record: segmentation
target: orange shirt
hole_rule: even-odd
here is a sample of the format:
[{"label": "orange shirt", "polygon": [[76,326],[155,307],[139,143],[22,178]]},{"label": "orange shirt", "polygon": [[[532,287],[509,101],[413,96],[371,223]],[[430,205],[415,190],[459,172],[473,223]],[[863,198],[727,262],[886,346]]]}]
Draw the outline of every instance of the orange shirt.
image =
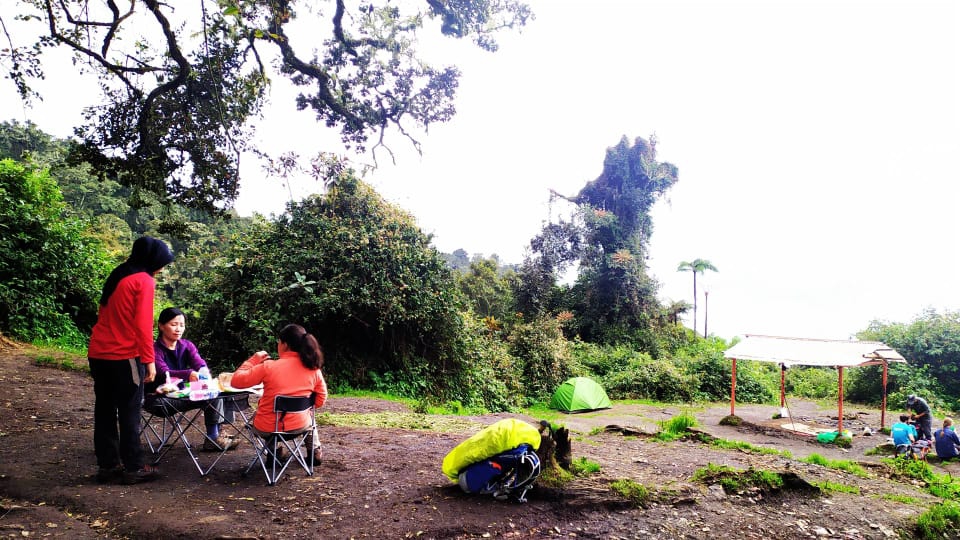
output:
[{"label": "orange shirt", "polygon": [[[263,382],[264,392],[256,409],[253,424],[256,429],[266,432],[275,431],[274,399],[277,395],[306,396],[316,391],[315,407],[320,408],[328,397],[326,383],[320,370],[310,370],[303,366],[298,353],[289,350],[281,354],[279,359],[262,361],[254,355],[243,363],[235,372],[230,383],[234,388],[247,388]],[[306,426],[310,420],[307,412],[302,413],[288,413],[284,418],[280,430],[294,430]]]}]

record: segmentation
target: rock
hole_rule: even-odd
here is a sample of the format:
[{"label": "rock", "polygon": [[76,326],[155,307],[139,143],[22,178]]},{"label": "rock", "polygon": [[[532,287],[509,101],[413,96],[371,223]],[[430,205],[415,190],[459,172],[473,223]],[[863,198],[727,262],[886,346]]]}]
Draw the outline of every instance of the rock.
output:
[{"label": "rock", "polygon": [[719,484],[713,484],[708,487],[708,498],[716,500],[723,500],[727,498],[727,495],[723,487]]}]

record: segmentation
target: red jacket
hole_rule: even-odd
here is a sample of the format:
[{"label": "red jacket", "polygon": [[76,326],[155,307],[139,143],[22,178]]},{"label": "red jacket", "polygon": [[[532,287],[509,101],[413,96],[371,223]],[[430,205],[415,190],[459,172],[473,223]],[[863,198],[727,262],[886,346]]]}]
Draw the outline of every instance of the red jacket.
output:
[{"label": "red jacket", "polygon": [[[255,428],[264,432],[273,432],[275,426],[274,399],[277,395],[306,396],[316,391],[315,407],[320,408],[327,398],[327,388],[321,370],[311,370],[303,366],[298,353],[291,351],[287,351],[280,355],[280,359],[260,361],[259,357],[253,356],[243,363],[236,371],[231,380],[230,385],[235,388],[248,388],[263,382],[264,392],[258,403],[253,422]],[[305,414],[288,414],[284,417],[281,430],[295,430],[306,426],[310,418]]]},{"label": "red jacket", "polygon": [[120,281],[106,304],[100,308],[97,322],[93,328],[88,350],[88,357],[106,360],[122,360],[139,357],[142,364],[154,363],[153,315],[155,287],[155,281],[151,274],[140,272],[125,277]]}]

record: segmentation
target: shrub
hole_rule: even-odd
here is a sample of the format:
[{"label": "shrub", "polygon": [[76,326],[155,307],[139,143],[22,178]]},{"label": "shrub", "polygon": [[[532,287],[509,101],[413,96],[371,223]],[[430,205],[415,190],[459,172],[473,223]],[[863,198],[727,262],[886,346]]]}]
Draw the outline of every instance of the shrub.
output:
[{"label": "shrub", "polygon": [[666,360],[655,360],[645,353],[635,353],[621,370],[610,373],[601,381],[611,399],[648,399],[673,402],[689,402],[694,400],[696,393],[696,379],[684,372],[677,366]]},{"label": "shrub", "polygon": [[926,539],[936,539],[948,537],[954,534],[958,527],[960,527],[960,506],[951,502],[945,502],[935,505],[918,517],[916,526],[918,537]]},{"label": "shrub", "polygon": [[102,282],[110,266],[110,261],[97,240],[87,234],[84,222],[66,215],[67,209],[57,184],[46,172],[30,168],[8,159],[0,161],[0,291],[0,331],[26,341],[47,341],[60,340],[72,345],[85,341],[83,334],[91,329],[96,320],[97,308]]},{"label": "shrub", "polygon": [[509,353],[519,364],[527,399],[532,401],[547,400],[558,386],[572,374],[571,359],[567,342],[562,335],[558,321],[550,317],[542,317],[532,321],[515,324],[507,339]]}]

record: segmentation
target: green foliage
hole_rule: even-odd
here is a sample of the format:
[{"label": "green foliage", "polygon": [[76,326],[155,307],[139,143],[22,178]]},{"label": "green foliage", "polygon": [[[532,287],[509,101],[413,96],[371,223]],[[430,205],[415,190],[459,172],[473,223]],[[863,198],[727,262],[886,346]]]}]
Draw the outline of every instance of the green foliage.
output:
[{"label": "green foliage", "polygon": [[602,467],[597,463],[590,460],[584,457],[579,457],[573,460],[572,459],[570,470],[575,476],[587,476],[593,474],[599,473]]},{"label": "green foliage", "polygon": [[860,495],[860,488],[856,486],[851,486],[824,480],[826,481],[813,482],[811,483],[825,493],[831,493],[835,492],[846,493]]},{"label": "green foliage", "polygon": [[645,353],[634,353],[620,370],[610,374],[602,379],[602,385],[612,399],[649,399],[668,402],[690,402],[696,398],[696,377],[682,371],[677,365],[665,360],[655,360]]},{"label": "green foliage", "polygon": [[[950,311],[941,313],[929,308],[909,323],[888,323],[877,321],[871,322],[867,329],[857,334],[858,339],[882,341],[896,350],[908,360],[909,366],[896,364],[891,366],[888,388],[891,395],[889,399],[896,403],[909,394],[921,395],[931,402],[952,410],[960,409],[957,399],[960,394],[960,312]],[[878,381],[871,385],[866,381],[855,381],[855,385],[848,390],[849,394],[864,402],[879,403],[881,394]],[[872,368],[869,373],[862,373],[861,379],[872,375],[879,381],[878,368]]]},{"label": "green foliage", "polygon": [[88,234],[82,221],[66,216],[66,206],[57,185],[46,172],[7,159],[0,161],[0,276],[0,331],[25,341],[63,339],[73,342],[82,340],[82,333],[90,330],[95,322],[101,285],[110,263],[99,242]]},{"label": "green foliage", "polygon": [[[724,357],[724,351],[731,346],[721,339],[712,337],[708,339],[696,338],[684,344],[674,352],[675,362],[696,379],[692,383],[695,389],[694,398],[703,401],[716,401],[729,400],[732,371],[732,362]],[[761,362],[738,362],[736,396],[738,402],[749,403],[768,403],[779,394],[779,372],[775,365]]]},{"label": "green foliage", "polygon": [[[837,399],[838,379],[836,370],[819,367],[798,366],[790,369],[786,376],[786,390],[790,395],[812,399]],[[849,373],[857,370],[849,370],[844,373]]]},{"label": "green foliage", "polygon": [[458,287],[475,313],[481,317],[502,321],[512,318],[514,303],[511,281],[513,272],[509,270],[509,275],[500,275],[499,260],[495,257],[487,259],[476,258],[469,265],[465,272],[456,274]]},{"label": "green foliage", "polygon": [[558,321],[552,318],[541,318],[516,324],[507,338],[509,353],[520,362],[522,375],[528,398],[534,400],[547,400],[558,386],[571,375],[571,363],[567,343],[560,330]]},{"label": "green foliage", "polygon": [[865,469],[860,465],[850,460],[835,460],[826,458],[818,454],[814,453],[801,460],[805,462],[833,469],[841,470],[862,478],[866,478],[870,476]]},{"label": "green foliage", "polygon": [[906,504],[917,504],[921,502],[921,500],[915,497],[908,496],[897,494],[885,493],[880,495],[880,499],[889,500]]},{"label": "green foliage", "polygon": [[898,458],[882,458],[881,461],[889,466],[894,470],[896,474],[909,478],[927,481],[933,480],[934,474],[929,465],[925,461],[896,457]]},{"label": "green foliage", "polygon": [[960,526],[960,505],[947,501],[933,506],[918,517],[916,525],[916,531],[919,538],[927,539],[931,540],[952,537]]},{"label": "green foliage", "polygon": [[660,429],[655,439],[663,441],[671,441],[682,437],[689,433],[690,428],[696,426],[697,422],[694,416],[688,412],[684,412],[667,420],[658,422]]},{"label": "green foliage", "polygon": [[790,451],[764,447],[760,447],[741,441],[723,439],[710,437],[707,442],[712,446],[717,448],[742,451],[759,454],[768,455],[778,455],[792,460],[792,455]]},{"label": "green foliage", "polygon": [[643,485],[636,482],[630,479],[620,479],[611,483],[611,489],[623,497],[631,501],[638,506],[644,506],[649,503],[651,497],[650,490]]},{"label": "green foliage", "polygon": [[719,483],[727,493],[738,493],[753,488],[757,488],[763,491],[770,491],[779,490],[783,485],[783,478],[779,473],[751,468],[744,470],[740,470],[724,465],[715,465],[709,462],[706,467],[698,469],[693,476],[693,480],[706,484],[712,484]]},{"label": "green foliage", "polygon": [[199,276],[187,304],[199,314],[190,332],[202,345],[206,356],[234,366],[254,351],[272,347],[277,330],[289,321],[301,324],[320,339],[326,358],[324,370],[332,387],[369,388],[408,397],[429,397],[431,405],[459,401],[464,407],[508,410],[516,405],[523,394],[523,378],[504,346],[490,335],[485,325],[460,311],[461,299],[449,270],[410,215],[385,202],[372,188],[346,173],[327,193],[289,206],[288,213],[271,222],[257,218],[237,230],[210,273]]},{"label": "green foliage", "polygon": [[[362,152],[370,135],[381,145],[390,127],[410,138],[410,129],[448,121],[456,113],[453,105],[460,74],[455,66],[435,68],[417,56],[418,37],[433,19],[432,31],[448,38],[470,38],[483,50],[496,51],[495,33],[524,26],[533,16],[529,7],[515,0],[400,4],[376,0],[340,9],[314,9],[313,3],[296,0],[281,2],[252,1],[227,3],[204,0],[175,7],[163,2],[149,2],[128,13],[101,11],[76,18],[70,3],[45,3],[23,0],[16,2],[19,16],[46,24],[19,24],[18,40],[5,50],[6,77],[12,80],[26,102],[40,97],[32,83],[56,71],[46,64],[41,52],[60,47],[72,54],[79,73],[98,82],[102,90],[98,105],[85,109],[83,123],[74,130],[81,141],[75,150],[102,175],[188,206],[214,211],[230,204],[237,195],[240,180],[239,155],[253,149],[250,141],[271,81],[286,78],[299,86],[297,109],[310,109],[319,123],[340,131],[341,142]],[[289,25],[312,27],[312,40],[288,38]],[[273,169],[297,169],[298,156],[285,155]],[[320,155],[304,169],[323,177],[326,165]]]}]

